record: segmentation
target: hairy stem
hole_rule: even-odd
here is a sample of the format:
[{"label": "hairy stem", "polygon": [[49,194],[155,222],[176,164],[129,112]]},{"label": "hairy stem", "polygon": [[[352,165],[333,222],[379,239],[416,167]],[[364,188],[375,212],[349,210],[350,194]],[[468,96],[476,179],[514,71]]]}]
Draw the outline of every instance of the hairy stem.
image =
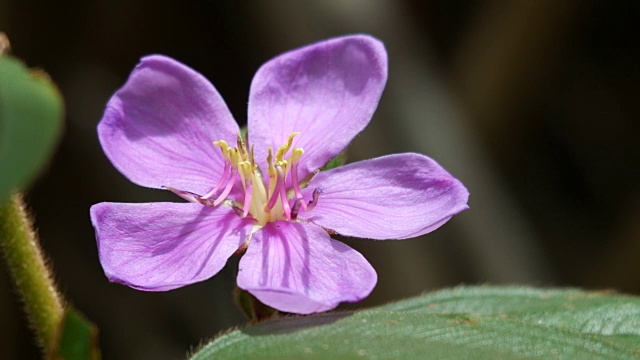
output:
[{"label": "hairy stem", "polygon": [[42,348],[44,353],[48,352],[55,340],[57,330],[63,314],[63,301],[55,285],[41,250],[30,219],[25,209],[24,202],[20,195],[13,195],[10,199],[0,206],[0,250],[8,267],[15,287],[22,301],[31,326],[35,332],[38,342]]}]

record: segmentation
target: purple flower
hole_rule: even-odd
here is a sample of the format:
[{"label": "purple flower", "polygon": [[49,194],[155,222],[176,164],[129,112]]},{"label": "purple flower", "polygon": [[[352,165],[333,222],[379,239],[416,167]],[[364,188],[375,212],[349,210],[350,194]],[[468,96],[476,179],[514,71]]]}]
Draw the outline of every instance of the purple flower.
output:
[{"label": "purple flower", "polygon": [[142,186],[167,189],[189,201],[185,203],[99,203],[91,208],[101,263],[108,279],[142,290],[165,291],[208,279],[220,270],[232,254],[247,249],[240,261],[237,284],[262,302],[281,311],[305,314],[330,310],[342,302],[355,302],[369,295],[377,280],[376,272],[359,252],[330,237],[329,233],[374,239],[406,239],[431,232],[467,207],[468,192],[464,186],[429,157],[412,153],[391,155],[341,166],[324,172],[317,171],[343,150],[368,123],[377,105],[387,79],[387,55],[381,42],[368,36],[358,35],[331,39],[280,55],[260,68],[251,85],[248,109],[248,139],[240,138],[238,126],[215,88],[200,74],[173,59],[156,55],[143,58],[124,86],[110,100],[98,128],[101,145],[114,166],[131,181]]}]

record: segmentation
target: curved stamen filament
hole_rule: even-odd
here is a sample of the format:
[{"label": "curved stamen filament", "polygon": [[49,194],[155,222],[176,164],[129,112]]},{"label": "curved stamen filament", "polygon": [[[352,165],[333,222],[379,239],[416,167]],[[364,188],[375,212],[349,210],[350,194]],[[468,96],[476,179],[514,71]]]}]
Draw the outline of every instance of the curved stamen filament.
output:
[{"label": "curved stamen filament", "polygon": [[303,201],[301,199],[297,198],[295,201],[293,206],[291,210],[291,214],[290,219],[295,221],[299,212],[301,205]]},{"label": "curved stamen filament", "polygon": [[279,187],[279,196],[284,210],[284,214],[286,218],[290,219],[291,217],[291,210],[287,197],[287,192],[285,188],[285,180],[286,180],[284,171],[281,166],[277,165],[276,168],[278,172],[278,179],[282,178],[282,186]]},{"label": "curved stamen filament", "polygon": [[246,186],[244,202],[243,207],[243,216],[241,217],[246,217],[250,211],[251,206],[252,194],[252,186],[251,179],[247,179]]},{"label": "curved stamen filament", "polygon": [[317,204],[318,203],[319,195],[321,194],[321,190],[317,188],[313,190],[312,199],[307,205],[306,210],[309,211],[313,209]]},{"label": "curved stamen filament", "polygon": [[208,193],[203,196],[202,195],[202,199],[208,199],[215,195],[216,192],[225,184],[230,172],[231,168],[231,166],[230,161],[225,161],[225,166],[221,178],[216,186]]},{"label": "curved stamen filament", "polygon": [[292,152],[291,158],[290,159],[291,163],[291,167],[292,183],[294,189],[295,199],[300,200],[300,203],[303,210],[306,210],[307,206],[303,200],[303,196],[300,187],[298,177],[298,171],[297,166],[301,157],[305,151],[301,148],[295,148]]},{"label": "curved stamen filament", "polygon": [[239,163],[240,171],[239,171],[245,192],[245,196],[243,206],[243,216],[241,217],[246,217],[250,210],[252,197],[252,177],[253,173],[252,165],[249,161],[244,161]]},{"label": "curved stamen filament", "polygon": [[179,190],[169,186],[164,186],[162,187],[166,189],[178,196],[189,202],[196,203],[200,202],[199,198],[200,198],[198,195],[187,191]]},{"label": "curved stamen filament", "polygon": [[274,168],[276,169],[275,184],[269,187],[274,189],[270,191],[269,200],[265,207],[265,210],[269,211],[275,207],[277,201],[280,197],[281,189],[284,189],[285,185],[284,173],[279,165],[276,165]]},{"label": "curved stamen filament", "polygon": [[291,215],[290,219],[295,221],[296,220],[301,207],[304,206],[307,211],[313,209],[317,205],[319,197],[321,190],[317,188],[313,191],[312,200],[307,204],[304,203],[304,199],[300,198],[296,198],[293,207],[291,211]]},{"label": "curved stamen filament", "polygon": [[267,170],[269,177],[269,187],[267,195],[270,199],[273,196],[276,184],[277,184],[277,175],[273,160],[273,156],[272,149],[271,147],[268,148],[267,163]]},{"label": "curved stamen filament", "polygon": [[236,173],[237,175],[237,170],[238,169],[234,168],[231,173],[231,178],[230,180],[223,191],[216,199],[213,203],[214,206],[217,206],[225,200],[231,191],[232,188],[234,184],[234,180]]},{"label": "curved stamen filament", "polygon": [[221,148],[226,147],[226,151],[225,158],[230,162],[231,170],[231,176],[228,183],[223,191],[214,202],[214,206],[216,206],[223,202],[229,194],[234,184],[235,177],[238,171],[238,168],[241,161],[241,156],[237,148],[231,148],[222,140],[215,143],[221,143]]},{"label": "curved stamen filament", "polygon": [[[237,154],[238,150],[233,148],[230,148],[228,144],[225,140],[219,140],[212,143],[216,146],[219,146],[223,157],[225,162],[223,173],[217,185],[205,195],[200,198],[206,200],[214,196],[219,189],[228,182],[229,172],[233,173],[232,169],[235,169],[236,165],[233,160],[238,158]],[[233,182],[233,174],[231,177],[231,182]],[[234,152],[237,155],[233,156]]]}]

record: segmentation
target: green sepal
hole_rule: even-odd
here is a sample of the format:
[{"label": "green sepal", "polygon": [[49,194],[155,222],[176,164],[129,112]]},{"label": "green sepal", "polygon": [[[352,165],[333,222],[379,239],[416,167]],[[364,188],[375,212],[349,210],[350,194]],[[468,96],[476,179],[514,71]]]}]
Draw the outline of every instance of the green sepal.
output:
[{"label": "green sepal", "polygon": [[53,349],[52,359],[77,360],[100,360],[100,353],[98,343],[98,331],[95,325],[91,323],[81,314],[69,306],[65,311]]},{"label": "green sepal", "polygon": [[275,317],[279,314],[278,310],[272,308],[264,304],[248,292],[237,287],[235,287],[233,293],[234,301],[236,305],[252,324],[264,320],[270,319]]}]

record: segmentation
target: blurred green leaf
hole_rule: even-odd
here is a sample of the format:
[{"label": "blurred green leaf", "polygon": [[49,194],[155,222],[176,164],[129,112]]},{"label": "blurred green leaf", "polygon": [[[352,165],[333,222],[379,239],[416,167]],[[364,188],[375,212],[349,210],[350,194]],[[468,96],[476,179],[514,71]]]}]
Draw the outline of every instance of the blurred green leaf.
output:
[{"label": "blurred green leaf", "polygon": [[345,150],[337,156],[332,159],[326,164],[321,168],[321,171],[324,171],[339,167],[340,166],[344,165],[346,161],[346,150]]},{"label": "blurred green leaf", "polygon": [[100,358],[100,354],[98,349],[97,330],[95,326],[87,320],[79,313],[71,308],[68,308],[65,312],[61,325],[58,341],[54,349],[53,359],[76,360],[96,360]]},{"label": "blurred green leaf", "polygon": [[640,298],[613,295],[605,292],[586,292],[572,289],[549,290],[515,287],[462,287],[428,294],[411,299],[363,311],[342,313],[338,312],[301,317],[286,317],[232,331],[212,341],[197,352],[192,358],[196,360],[220,358],[229,359],[295,359],[300,357],[315,359],[338,358],[407,359],[637,359],[640,355]]},{"label": "blurred green leaf", "polygon": [[9,193],[28,184],[45,164],[50,157],[61,130],[63,115],[63,103],[60,95],[56,88],[44,73],[30,71],[19,61],[9,56],[0,56],[0,202],[7,199]]}]

